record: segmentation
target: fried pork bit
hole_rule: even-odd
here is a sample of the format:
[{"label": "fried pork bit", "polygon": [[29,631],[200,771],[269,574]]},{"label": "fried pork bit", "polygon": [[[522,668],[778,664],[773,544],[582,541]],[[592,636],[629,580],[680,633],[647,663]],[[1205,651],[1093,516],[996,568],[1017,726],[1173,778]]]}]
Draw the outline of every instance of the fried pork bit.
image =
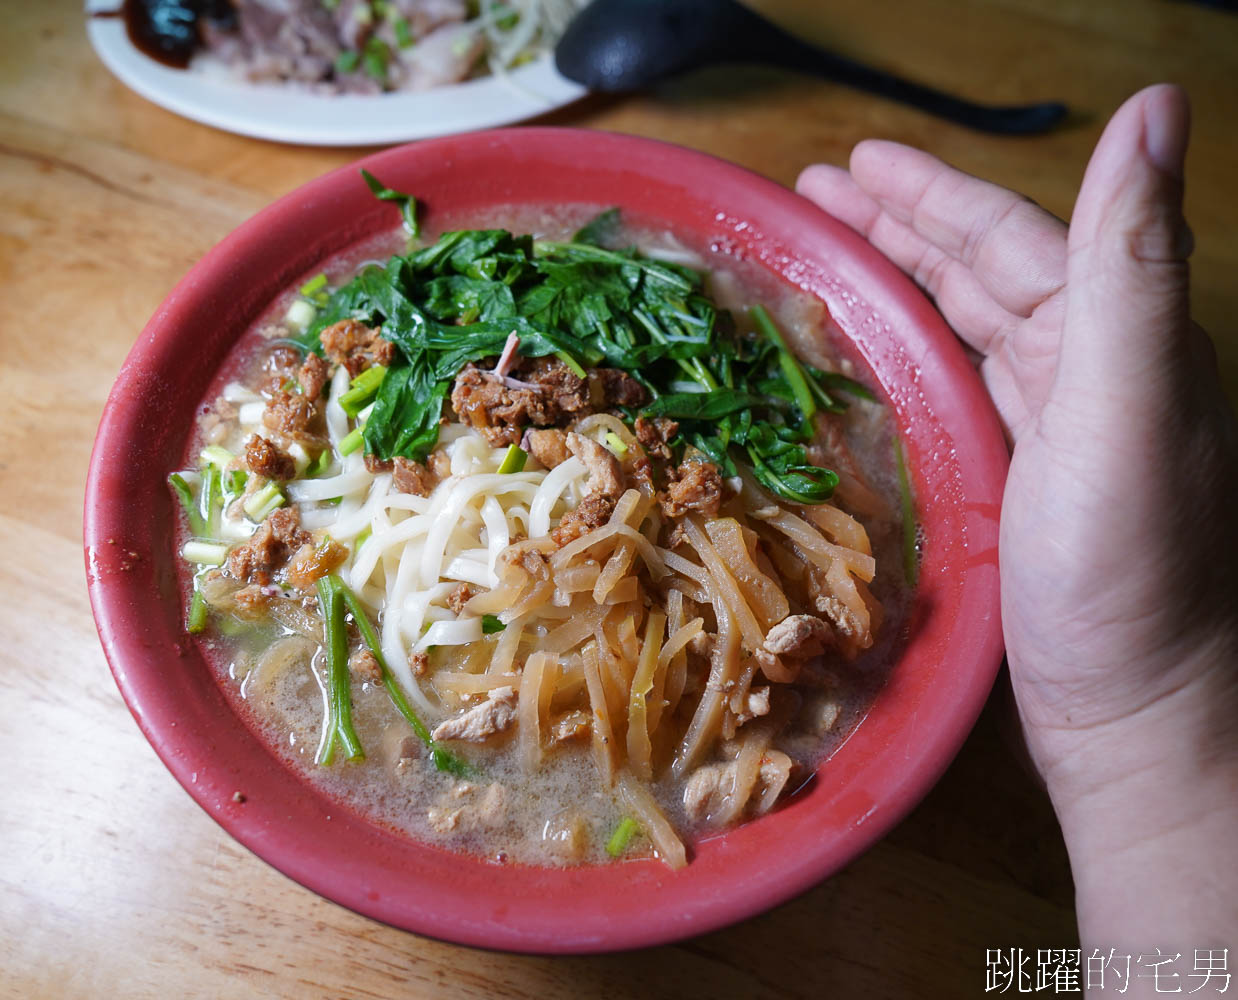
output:
[{"label": "fried pork bit", "polygon": [[599,494],[616,499],[624,492],[624,484],[621,466],[613,454],[598,442],[570,431],[566,438],[567,447],[570,453],[582,461],[590,473],[590,477],[585,486],[587,494]]},{"label": "fried pork bit", "polygon": [[305,359],[297,373],[297,380],[302,390],[302,394],[311,401],[315,401],[321,396],[322,390],[330,378],[330,367],[324,359],[316,354],[311,353]]},{"label": "fried pork bit", "polygon": [[665,461],[671,458],[669,443],[678,432],[679,423],[666,417],[656,417],[651,420],[643,417],[637,417],[634,424],[635,435],[646,451],[648,455]]},{"label": "fried pork bit", "polygon": [[436,479],[426,466],[402,456],[396,456],[393,461],[393,483],[396,489],[401,492],[424,497],[429,497]]},{"label": "fried pork bit", "polygon": [[325,447],[326,442],[320,404],[300,394],[287,392],[280,390],[271,396],[262,415],[263,425],[287,439],[316,448]]},{"label": "fried pork bit", "polygon": [[248,541],[235,547],[228,553],[227,571],[238,580],[265,585],[270,583],[275,573],[284,567],[290,555],[312,540],[312,535],[300,528],[299,511],[294,507],[282,507],[271,512]]},{"label": "fried pork bit", "polygon": [[526,432],[524,436],[524,447],[534,459],[547,469],[553,469],[569,457],[566,441],[566,433],[559,429],[534,429]]},{"label": "fried pork bit", "polygon": [[677,469],[667,470],[667,487],[658,493],[658,499],[663,515],[669,518],[679,518],[692,511],[698,511],[709,517],[717,516],[722,497],[722,480],[717,467],[713,463],[685,461]]},{"label": "fried pork bit", "polygon": [[317,544],[310,542],[303,544],[296,552],[289,565],[286,576],[288,583],[299,590],[308,591],[314,587],[316,581],[338,568],[348,557],[349,549],[344,545],[328,537]]},{"label": "fried pork bit", "polygon": [[432,733],[433,740],[457,740],[465,742],[483,742],[491,736],[509,729],[517,717],[517,694],[511,686],[490,690],[487,701],[441,723]]},{"label": "fried pork bit", "polygon": [[412,652],[409,656],[409,665],[412,672],[415,677],[422,677],[428,672],[429,666],[429,655],[423,652]]},{"label": "fried pork bit", "polygon": [[269,480],[286,481],[296,477],[296,465],[294,460],[289,454],[267,439],[258,435],[252,435],[245,445],[244,462],[251,473]]},{"label": "fried pork bit", "polygon": [[610,368],[597,368],[589,372],[590,398],[598,409],[607,409],[618,406],[632,407],[642,405],[649,399],[644,387],[632,377],[622,370]]},{"label": "fried pork bit", "polygon": [[448,596],[446,601],[448,608],[458,616],[462,614],[467,603],[474,595],[474,589],[468,583],[460,583]]},{"label": "fried pork bit", "polygon": [[381,683],[383,678],[381,666],[372,651],[368,649],[359,649],[351,655],[348,662],[349,672],[357,679],[375,684]]},{"label": "fried pork bit", "polygon": [[607,523],[614,511],[616,503],[613,498],[600,494],[592,493],[585,496],[577,507],[563,516],[559,524],[551,534],[552,539],[561,547],[566,545],[583,535]]},{"label": "fried pork bit", "polygon": [[345,367],[353,378],[373,365],[389,365],[394,357],[394,345],[382,337],[380,332],[356,320],[342,320],[323,330],[320,335],[323,351],[330,360]]},{"label": "fried pork bit", "polygon": [[588,382],[578,376],[563,363],[553,358],[520,359],[513,369],[516,379],[538,386],[541,391],[548,393],[558,414],[555,424],[566,423],[579,416],[587,415],[592,412],[590,387]]}]

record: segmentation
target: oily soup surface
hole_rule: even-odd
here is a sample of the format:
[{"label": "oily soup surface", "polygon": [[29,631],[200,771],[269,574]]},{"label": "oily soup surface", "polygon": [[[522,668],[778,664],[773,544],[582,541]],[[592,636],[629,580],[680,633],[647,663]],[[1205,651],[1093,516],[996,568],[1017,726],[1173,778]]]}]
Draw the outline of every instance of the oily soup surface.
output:
[{"label": "oily soup surface", "polygon": [[[202,637],[202,646],[225,691],[275,752],[309,782],[373,820],[416,838],[504,862],[557,865],[608,861],[606,845],[628,812],[601,776],[587,737],[547,748],[536,771],[527,769],[513,728],[478,744],[451,744],[452,750],[475,769],[464,778],[437,771],[380,684],[352,679],[353,718],[366,758],[320,766],[314,760],[323,736],[327,683],[325,653],[315,642],[273,622],[254,624],[216,617]],[[898,480],[893,455],[892,421],[884,405],[854,399],[840,422],[845,441],[881,505],[860,519],[868,535],[878,570],[868,588],[885,612],[872,646],[850,660],[829,647],[796,686],[788,723],[770,745],[791,759],[794,769],[781,798],[803,785],[860,721],[884,682],[901,642],[911,592],[904,578]],[[758,268],[704,248],[687,247],[667,231],[628,226],[614,246],[634,243],[653,256],[662,255],[707,272],[706,293],[739,318],[754,304],[763,303],[803,362],[870,381],[828,319],[823,304]],[[291,289],[241,341],[215,383],[187,457],[191,464],[205,444],[220,444],[239,454],[249,433],[240,429],[217,397],[227,383],[253,386],[261,380],[277,326],[297,296]],[[443,230],[480,226],[564,240],[595,213],[593,209],[538,211],[522,208],[489,212],[485,218],[450,218]],[[717,831],[707,818],[685,806],[685,776],[674,778],[662,755],[649,788],[679,834],[690,842]],[[329,263],[325,271],[333,288],[342,284],[362,266],[405,251],[403,234],[387,234]],[[431,649],[429,672],[419,680],[431,701],[442,704],[438,716],[424,718],[430,727],[473,703],[434,686],[439,650]],[[473,660],[482,669],[502,638],[502,632],[475,641]],[[640,831],[617,853],[630,857],[653,853],[649,839]],[[733,739],[701,764],[724,762],[737,754]],[[688,678],[686,707],[705,679]],[[827,762],[817,780],[831,780]]]}]

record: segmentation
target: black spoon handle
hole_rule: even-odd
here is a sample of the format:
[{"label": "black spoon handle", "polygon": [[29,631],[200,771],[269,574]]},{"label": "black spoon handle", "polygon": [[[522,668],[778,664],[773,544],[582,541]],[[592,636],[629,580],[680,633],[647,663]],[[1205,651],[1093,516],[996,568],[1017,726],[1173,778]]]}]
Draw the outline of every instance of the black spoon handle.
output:
[{"label": "black spoon handle", "polygon": [[977,104],[895,76],[808,44],[762,19],[761,26],[749,39],[747,58],[819,76],[913,106],[942,118],[980,131],[1004,134],[1033,134],[1048,131],[1065,117],[1068,108],[1058,101],[1015,106],[992,106]]}]

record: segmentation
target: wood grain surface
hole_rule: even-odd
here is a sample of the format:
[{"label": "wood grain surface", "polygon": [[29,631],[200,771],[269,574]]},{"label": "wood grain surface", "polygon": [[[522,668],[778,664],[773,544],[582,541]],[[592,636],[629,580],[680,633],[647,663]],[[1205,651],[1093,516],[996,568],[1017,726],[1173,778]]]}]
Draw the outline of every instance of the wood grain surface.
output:
[{"label": "wood grain surface", "polygon": [[[80,6],[68,0],[34,3],[5,3],[0,46],[0,522],[0,730],[6,737],[0,780],[0,995],[11,997],[463,997],[467,998],[960,997],[983,995],[986,948],[1077,947],[1069,866],[1049,805],[1017,758],[1009,700],[1002,682],[952,769],[919,808],[885,840],[830,881],[772,912],[733,928],[649,952],[592,958],[512,957],[425,940],[357,916],[302,889],[231,841],[180,789],[146,744],[117,693],[99,647],[85,594],[80,525],[85,474],[93,435],[112,379],[140,329],[183,272],[234,226],[284,192],[367,151],[282,146],[225,134],[174,116],[132,94],[108,74],[87,45]],[[760,68],[699,73],[636,97],[592,97],[540,121],[659,137],[718,154],[788,184],[811,161],[843,163],[856,140],[877,135],[909,142],[1025,193],[1067,218],[1089,152],[1109,112],[1138,87],[1167,78],[1185,84],[1195,101],[1195,130],[1187,177],[1188,214],[1196,235],[1193,299],[1196,317],[1214,333],[1228,389],[1238,398],[1238,131],[1238,16],[1170,0],[899,0],[868,4],[764,0],[762,10],[798,31],[848,54],[975,98],[1001,103],[1064,98],[1074,111],[1068,126],[1044,138],[986,137],[827,83]]]}]

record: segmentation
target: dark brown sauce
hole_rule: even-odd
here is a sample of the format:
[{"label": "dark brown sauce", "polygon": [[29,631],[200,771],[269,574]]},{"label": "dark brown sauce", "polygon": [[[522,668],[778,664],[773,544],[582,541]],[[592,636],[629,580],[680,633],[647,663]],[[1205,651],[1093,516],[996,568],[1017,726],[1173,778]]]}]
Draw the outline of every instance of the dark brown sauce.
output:
[{"label": "dark brown sauce", "polygon": [[[146,55],[167,66],[182,69],[187,68],[192,57],[203,44],[199,22],[206,20],[222,30],[234,30],[237,25],[237,14],[231,0],[125,0],[119,13],[123,14],[128,36],[133,45]],[[94,15],[114,17],[118,12],[110,11]]]}]

